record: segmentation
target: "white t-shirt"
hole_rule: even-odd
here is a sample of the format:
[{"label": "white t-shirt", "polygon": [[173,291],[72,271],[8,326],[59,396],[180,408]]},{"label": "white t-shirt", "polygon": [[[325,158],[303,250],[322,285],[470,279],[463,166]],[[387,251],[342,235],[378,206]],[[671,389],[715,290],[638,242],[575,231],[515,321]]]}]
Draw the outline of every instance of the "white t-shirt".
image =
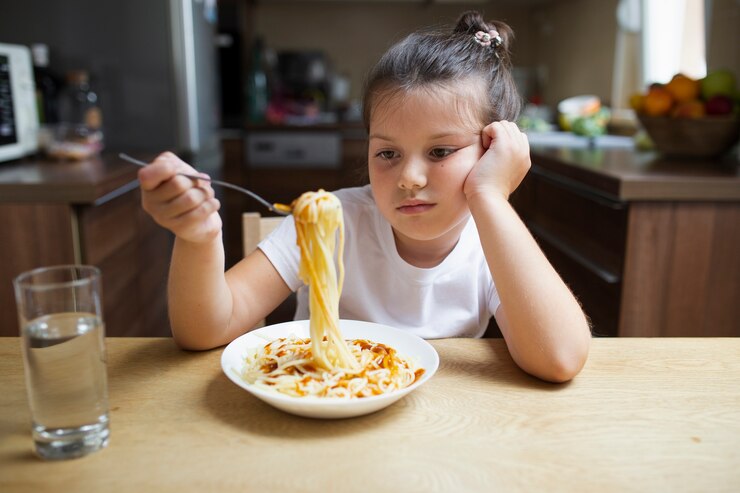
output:
[{"label": "white t-shirt", "polygon": [[[406,330],[424,338],[467,337],[481,337],[486,329],[490,318],[499,306],[500,301],[483,254],[477,230],[471,217],[462,233],[459,242],[443,262],[432,268],[419,268],[406,263],[397,252],[391,226],[377,209],[369,186],[339,190],[333,193],[342,201],[345,229],[345,248],[344,255],[345,279],[339,305],[339,318],[375,322]],[[277,229],[261,242],[258,246],[273,264],[290,289],[298,291],[295,319],[308,319],[308,288],[298,277],[300,252],[295,242],[296,237],[293,218],[289,216]]]}]

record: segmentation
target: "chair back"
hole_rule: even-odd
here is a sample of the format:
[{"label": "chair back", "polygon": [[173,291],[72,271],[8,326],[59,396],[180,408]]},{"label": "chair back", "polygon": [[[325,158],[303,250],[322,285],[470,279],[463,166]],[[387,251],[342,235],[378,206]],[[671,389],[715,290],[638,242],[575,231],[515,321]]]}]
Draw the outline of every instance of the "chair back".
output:
[{"label": "chair back", "polygon": [[279,225],[282,221],[284,217],[262,217],[258,212],[247,212],[242,214],[243,236],[243,253],[245,257],[254,251],[261,240],[263,239]]},{"label": "chair back", "polygon": [[[284,218],[282,217],[262,217],[258,212],[248,212],[242,214],[243,238],[243,255],[245,257],[254,251],[261,240],[263,239],[279,225]],[[255,325],[255,328],[263,327],[266,322],[265,318]]]}]

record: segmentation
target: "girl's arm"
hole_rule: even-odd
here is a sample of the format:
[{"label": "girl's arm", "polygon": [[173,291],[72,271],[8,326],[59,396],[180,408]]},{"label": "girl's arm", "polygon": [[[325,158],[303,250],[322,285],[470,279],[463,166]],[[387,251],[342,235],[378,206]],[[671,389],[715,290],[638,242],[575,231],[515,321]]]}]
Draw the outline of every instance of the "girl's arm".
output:
[{"label": "girl's arm", "polygon": [[186,349],[198,350],[209,349],[226,344],[251,329],[287,298],[291,291],[268,259],[260,250],[256,250],[224,274],[224,253],[220,235],[215,241],[204,244],[191,244],[176,238],[168,282],[168,296],[169,314],[173,335],[177,344]]},{"label": "girl's arm", "polygon": [[148,166],[139,171],[143,207],[157,223],[176,234],[168,281],[168,304],[171,327],[176,342],[185,349],[209,349],[229,342],[251,328],[287,297],[290,291],[267,258],[258,250],[224,274],[224,252],[221,234],[222,223],[217,211],[220,205],[207,181],[199,182],[177,175],[178,172],[194,173],[193,169],[170,153],[164,153]]},{"label": "girl's arm", "polygon": [[483,144],[486,151],[468,176],[464,188],[471,212],[476,222],[483,249],[501,301],[496,317],[512,357],[523,370],[547,381],[562,382],[572,379],[585,364],[590,343],[590,330],[585,316],[574,296],[548,261],[523,223],[508,202],[508,196],[519,184],[530,167],[529,148],[526,136],[512,122],[495,122],[483,130]]}]

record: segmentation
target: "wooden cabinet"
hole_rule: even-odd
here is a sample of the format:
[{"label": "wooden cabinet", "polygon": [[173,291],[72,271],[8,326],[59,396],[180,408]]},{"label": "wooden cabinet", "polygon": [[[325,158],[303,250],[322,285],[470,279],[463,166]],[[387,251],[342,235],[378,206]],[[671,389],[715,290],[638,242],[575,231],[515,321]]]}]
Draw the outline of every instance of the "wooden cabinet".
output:
[{"label": "wooden cabinet", "polygon": [[618,332],[627,226],[628,207],[626,203],[607,199],[576,183],[568,183],[544,172],[535,167],[512,197],[511,202],[550,261],[578,298],[591,321],[595,335],[616,336]]},{"label": "wooden cabinet", "polygon": [[630,205],[629,216],[628,242],[626,250],[619,335],[627,336],[702,336],[733,337],[740,336],[740,230],[740,202],[637,202]]},{"label": "wooden cabinet", "polygon": [[[26,162],[0,170],[0,229],[3,235],[0,244],[0,257],[4,259],[0,264],[0,335],[17,335],[18,331],[12,279],[21,272],[41,266],[77,263],[95,265],[102,270],[103,307],[107,336],[170,336],[167,314],[166,279],[173,239],[170,233],[156,225],[140,207],[140,195],[134,172],[100,161],[80,163],[60,163]],[[13,180],[22,175],[40,179],[13,185]],[[82,171],[84,176],[74,176]]]},{"label": "wooden cabinet", "polygon": [[565,153],[554,151],[533,155],[533,168],[512,197],[512,203],[553,265],[578,298],[592,323],[595,336],[740,336],[740,227],[740,181],[737,174],[710,163],[667,163],[661,160],[651,162],[626,152]]}]

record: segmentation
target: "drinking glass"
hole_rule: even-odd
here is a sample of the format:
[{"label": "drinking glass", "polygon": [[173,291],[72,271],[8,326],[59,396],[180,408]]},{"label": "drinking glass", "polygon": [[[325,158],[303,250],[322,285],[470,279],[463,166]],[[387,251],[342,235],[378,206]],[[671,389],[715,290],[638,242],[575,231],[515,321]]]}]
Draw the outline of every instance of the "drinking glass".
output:
[{"label": "drinking glass", "polygon": [[23,349],[26,384],[32,420],[32,433],[36,454],[45,459],[64,459],[80,457],[105,447],[109,440],[106,358],[101,300],[101,275],[99,269],[92,266],[65,265],[40,268],[23,273],[13,280]]}]

